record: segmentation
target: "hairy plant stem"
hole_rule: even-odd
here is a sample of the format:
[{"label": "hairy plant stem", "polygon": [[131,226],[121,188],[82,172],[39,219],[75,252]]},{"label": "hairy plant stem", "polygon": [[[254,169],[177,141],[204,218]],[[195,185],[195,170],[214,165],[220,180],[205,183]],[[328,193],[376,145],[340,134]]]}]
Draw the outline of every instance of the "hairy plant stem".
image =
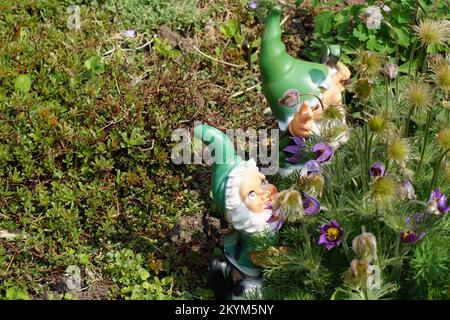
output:
[{"label": "hairy plant stem", "polygon": [[441,164],[442,161],[447,154],[448,153],[450,152],[450,148],[446,149],[441,155],[439,159],[436,163],[434,167],[434,170],[431,182],[428,190],[428,194],[430,194],[436,182],[437,177],[437,173]]},{"label": "hairy plant stem", "polygon": [[420,177],[420,172],[422,165],[424,155],[426,147],[426,145],[428,141],[429,129],[430,129],[432,114],[432,110],[429,110],[427,116],[427,120],[425,130],[425,134],[423,144],[422,146],[420,160],[417,169],[417,176]]},{"label": "hairy plant stem", "polygon": [[313,257],[311,244],[305,221],[304,216],[301,220],[302,229],[307,245],[309,256],[312,262],[314,261]]},{"label": "hairy plant stem", "polygon": [[[392,25],[388,22],[384,20],[385,24],[389,27],[392,32],[394,36],[395,48],[395,64],[398,68],[399,62],[399,50],[398,37]],[[395,79],[396,91],[396,103],[398,103],[398,94],[399,90],[398,79],[398,75]]]},{"label": "hairy plant stem", "polygon": [[405,131],[404,133],[405,137],[408,137],[409,133],[409,126],[410,120],[412,116],[414,109],[414,108],[412,105],[409,109],[408,116],[405,120]]},{"label": "hairy plant stem", "polygon": [[367,183],[365,171],[365,159],[363,150],[363,145],[361,139],[361,138],[358,133],[358,132],[355,131],[355,136],[357,137],[358,141],[358,150],[360,166],[362,183],[363,191],[366,192],[367,188]]},{"label": "hairy plant stem", "polygon": [[[365,161],[364,162],[364,170],[363,174],[365,178],[366,186],[368,186],[369,174],[369,170],[368,157],[367,155],[369,151],[367,150],[368,146],[368,124],[364,125],[364,151],[365,151],[363,155]],[[367,113],[367,109],[365,113],[366,115]]]},{"label": "hairy plant stem", "polygon": [[409,59],[408,74],[408,78],[410,77],[412,64],[413,64],[414,54],[416,49],[417,43],[417,37],[414,42],[411,50]]},{"label": "hairy plant stem", "polygon": [[[379,211],[378,207],[376,207],[375,212],[376,226],[377,238],[378,248],[380,253],[379,256],[381,256],[382,247],[381,236],[381,231],[380,220]],[[381,267],[380,268],[381,270]]]},{"label": "hairy plant stem", "polygon": [[369,141],[367,151],[367,163],[369,168],[372,161],[371,160],[372,151],[371,153],[371,151],[372,143],[374,135],[374,134],[372,131],[369,138]]},{"label": "hairy plant stem", "polygon": [[389,86],[388,81],[389,81],[387,77],[385,77],[385,92],[386,98],[385,96],[386,101],[384,102],[386,102],[385,109],[387,113],[389,106]]},{"label": "hairy plant stem", "polygon": [[422,61],[423,59],[423,63],[426,63],[426,58],[427,56],[426,52],[426,48],[427,47],[423,46],[420,51],[417,64],[416,66],[416,70],[414,78],[416,80],[418,76],[419,68],[419,61],[422,59],[420,59],[423,55]]},{"label": "hairy plant stem", "polygon": [[[394,277],[400,280],[401,270],[402,263],[402,259],[400,259],[399,263],[395,266],[394,271]],[[395,243],[394,256],[397,257],[398,257],[399,253],[400,243],[400,239],[398,236]]]},{"label": "hairy plant stem", "polygon": [[[369,300],[368,295],[367,285],[364,285],[362,289],[364,298],[364,300]],[[367,275],[366,278],[367,280]]]}]

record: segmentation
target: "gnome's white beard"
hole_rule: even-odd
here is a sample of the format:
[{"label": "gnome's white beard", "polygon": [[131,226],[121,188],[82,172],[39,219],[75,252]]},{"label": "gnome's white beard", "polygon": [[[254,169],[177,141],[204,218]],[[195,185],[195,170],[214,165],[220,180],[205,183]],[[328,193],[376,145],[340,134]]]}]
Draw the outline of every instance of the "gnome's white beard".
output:
[{"label": "gnome's white beard", "polygon": [[276,228],[274,223],[268,223],[267,221],[272,214],[272,210],[266,209],[260,212],[256,213],[247,208],[247,206],[243,203],[231,210],[227,210],[226,215],[227,221],[231,223],[236,230],[243,231],[250,233],[272,231]]}]

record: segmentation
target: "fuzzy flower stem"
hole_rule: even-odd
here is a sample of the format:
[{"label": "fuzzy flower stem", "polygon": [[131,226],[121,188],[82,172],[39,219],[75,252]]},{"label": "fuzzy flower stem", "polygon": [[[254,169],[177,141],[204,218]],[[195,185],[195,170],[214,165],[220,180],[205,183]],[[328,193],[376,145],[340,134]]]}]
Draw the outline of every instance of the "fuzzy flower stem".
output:
[{"label": "fuzzy flower stem", "polygon": [[426,50],[426,46],[423,46],[420,51],[419,54],[417,63],[416,68],[415,76],[414,79],[417,79],[418,75],[419,67],[419,61],[422,59],[419,59],[423,56],[422,60],[426,62],[426,55],[427,57]]},{"label": "fuzzy flower stem", "polygon": [[[384,20],[382,21],[389,27],[391,31],[394,36],[393,36],[395,44],[395,65],[398,66],[399,62],[399,50],[398,37],[392,25],[388,22]],[[398,77],[395,78],[396,90],[396,103],[398,103],[399,89],[398,81]]]},{"label": "fuzzy flower stem", "polygon": [[302,230],[305,238],[305,240],[307,244],[308,252],[312,263],[313,259],[314,261],[313,257],[311,244],[310,240],[309,235],[306,224],[305,219],[301,219]]},{"label": "fuzzy flower stem", "polygon": [[409,62],[408,71],[408,79],[411,73],[411,69],[413,62],[414,54],[416,49],[417,43],[417,38],[416,38],[411,49],[409,60],[410,64]]},{"label": "fuzzy flower stem", "polygon": [[[418,8],[420,8],[423,12],[426,17],[428,17],[427,11],[425,10],[420,2],[421,1],[415,0],[415,2]],[[418,14],[419,9],[417,12]]]},{"label": "fuzzy flower stem", "polygon": [[433,176],[429,187],[428,194],[430,194],[436,182],[437,177],[437,173],[441,164],[442,161],[447,154],[448,153],[450,152],[450,148],[446,149],[441,155],[439,159],[436,163],[434,169]]},{"label": "fuzzy flower stem", "polygon": [[359,156],[360,166],[362,181],[362,186],[364,191],[366,191],[367,187],[367,183],[365,167],[365,162],[363,150],[363,145],[361,139],[361,138],[358,133],[359,132],[355,132],[355,134],[358,140],[358,146],[359,152],[358,150]]},{"label": "fuzzy flower stem", "polygon": [[368,167],[372,161],[371,162],[371,158],[372,152],[371,151],[372,143],[374,135],[374,134],[372,131],[369,138],[368,148],[367,157],[367,161]]},{"label": "fuzzy flower stem", "polygon": [[427,120],[426,124],[425,131],[424,141],[422,146],[420,159],[417,170],[417,175],[420,176],[420,172],[422,164],[425,151],[427,142],[428,142],[429,129],[430,129],[432,114],[432,110],[429,110],[427,116]]},{"label": "fuzzy flower stem", "polygon": [[377,234],[377,238],[379,254],[378,256],[380,257],[382,256],[381,253],[382,248],[381,237],[381,229],[380,222],[379,211],[378,207],[376,207],[375,212],[376,226]]},{"label": "fuzzy flower stem", "polygon": [[[365,158],[364,165],[363,169],[364,169],[363,173],[365,181],[368,181],[369,177],[369,169],[370,165],[369,160],[369,156],[368,155],[370,151],[369,149],[366,149],[365,155],[364,153],[363,156]],[[367,148],[368,148],[368,125],[365,125],[364,128],[364,147]],[[367,114],[367,108],[365,113]]]},{"label": "fuzzy flower stem", "polygon": [[410,120],[412,116],[414,109],[414,108],[412,105],[409,109],[408,116],[405,120],[405,133],[404,131],[405,137],[408,137],[409,126]]},{"label": "fuzzy flower stem", "polygon": [[387,77],[385,79],[385,87],[386,101],[386,105],[385,109],[387,113],[388,110],[389,108],[389,81]]},{"label": "fuzzy flower stem", "polygon": [[[402,260],[404,259],[400,259],[400,261],[395,265],[394,270],[394,277],[400,280],[401,272]],[[395,243],[394,256],[397,257],[399,256],[400,242],[400,237],[397,237]]]}]

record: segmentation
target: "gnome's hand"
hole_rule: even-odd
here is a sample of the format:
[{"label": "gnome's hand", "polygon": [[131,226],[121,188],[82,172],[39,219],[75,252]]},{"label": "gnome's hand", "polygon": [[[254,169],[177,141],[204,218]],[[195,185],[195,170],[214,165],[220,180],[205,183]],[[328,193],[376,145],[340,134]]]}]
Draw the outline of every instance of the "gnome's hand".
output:
[{"label": "gnome's hand", "polygon": [[312,111],[307,100],[302,105],[299,110],[294,116],[293,120],[289,123],[289,129],[290,133],[294,136],[303,137],[310,137],[314,118],[316,118],[316,114]]}]

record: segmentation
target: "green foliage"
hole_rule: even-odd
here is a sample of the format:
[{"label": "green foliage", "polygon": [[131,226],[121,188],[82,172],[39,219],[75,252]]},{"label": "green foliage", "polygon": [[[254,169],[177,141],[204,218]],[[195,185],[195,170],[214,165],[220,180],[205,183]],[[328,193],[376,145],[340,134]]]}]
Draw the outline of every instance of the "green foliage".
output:
[{"label": "green foliage", "polygon": [[172,289],[173,285],[173,279],[170,277],[159,278],[150,274],[144,266],[145,261],[141,254],[134,254],[130,249],[124,249],[120,251],[107,253],[107,258],[108,264],[106,269],[111,275],[112,280],[121,287],[121,294],[125,299],[140,300],[162,300],[175,298],[176,296]]},{"label": "green foliage", "polygon": [[[190,127],[197,119],[223,128],[242,127],[274,128],[276,124],[262,113],[266,105],[260,92],[244,91],[254,86],[260,91],[257,63],[262,23],[275,0],[258,1],[258,10],[248,10],[248,1],[217,1],[213,2],[145,0],[68,1],[41,0],[37,1],[6,1],[5,6],[12,9],[0,11],[0,75],[0,230],[12,235],[0,240],[0,295],[2,299],[30,299],[43,296],[49,299],[76,299],[70,292],[52,292],[51,282],[60,278],[68,265],[77,265],[115,283],[107,288],[115,298],[134,299],[213,298],[206,286],[207,252],[192,252],[190,245],[176,246],[170,240],[170,230],[180,216],[207,212],[222,217],[213,209],[209,195],[210,169],[196,165],[174,165],[169,159],[172,148],[171,132],[180,127]],[[368,167],[376,160],[385,161],[385,137],[381,131],[399,132],[412,143],[412,156],[405,169],[416,170],[420,157],[420,146],[425,145],[421,169],[413,179],[418,201],[427,202],[430,188],[440,186],[448,194],[449,184],[440,168],[432,186],[430,179],[439,165],[440,150],[435,136],[448,122],[449,112],[441,107],[446,96],[439,90],[433,90],[432,119],[428,134],[428,143],[424,143],[427,111],[412,110],[408,129],[404,130],[409,111],[401,95],[409,80],[433,82],[417,48],[410,69],[408,63],[414,41],[411,30],[418,11],[413,1],[387,1],[393,12],[383,17],[393,28],[385,24],[378,30],[368,30],[359,17],[361,6],[348,6],[336,13],[324,8],[316,18],[314,39],[305,52],[313,52],[324,42],[342,44],[344,62],[354,61],[356,49],[376,50],[383,59],[393,58],[398,40],[401,78],[388,83],[389,100],[386,104],[385,82],[377,70],[375,79],[362,79],[364,86],[355,89],[359,98],[348,102],[348,120],[352,127],[350,141],[336,153],[336,158],[325,168],[326,186],[321,202],[323,210],[320,214],[282,229],[279,236],[271,239],[256,239],[262,248],[280,245],[292,246],[286,255],[270,257],[273,264],[263,271],[267,280],[264,296],[280,299],[360,298],[362,293],[346,287],[342,278],[354,256],[350,248],[352,239],[361,232],[361,225],[374,234],[379,220],[382,237],[379,257],[384,281],[380,291],[369,292],[369,298],[420,298],[445,299],[448,282],[448,223],[432,224],[424,239],[413,245],[399,243],[399,232],[405,228],[405,217],[424,208],[417,203],[396,201],[390,206],[376,211],[376,206],[366,199],[370,186]],[[186,37],[194,38],[197,46],[207,54],[237,65],[247,64],[250,68],[235,68],[173,46],[169,40],[154,34],[163,23]],[[346,230],[343,245],[329,252],[317,244],[320,226],[334,217]],[[449,17],[443,1],[422,1],[418,16]],[[80,5],[82,25],[79,31],[67,29],[68,5]],[[387,116],[387,126],[374,135],[363,123],[372,115]],[[297,183],[299,178],[271,177],[281,190]],[[402,178],[405,168],[391,162],[388,173]],[[136,29],[138,37],[123,39],[123,30]],[[446,48],[428,49],[428,54],[444,53]],[[401,287],[394,292],[391,282]]]},{"label": "green foliage", "polygon": [[220,30],[226,37],[234,40],[234,41],[239,47],[242,46],[243,40],[244,42],[244,37],[241,32],[241,27],[240,23],[237,19],[233,19],[220,26]]},{"label": "green foliage", "polygon": [[[342,62],[347,63],[351,62],[351,57],[357,49],[369,50],[380,54],[384,56],[389,55],[394,55],[398,49],[399,65],[409,62],[411,46],[414,41],[413,31],[411,26],[415,24],[417,17],[425,16],[432,18],[449,18],[447,4],[444,0],[434,1],[421,1],[422,7],[426,10],[422,12],[417,7],[416,1],[412,0],[404,0],[400,1],[383,1],[386,10],[380,9],[383,16],[383,21],[378,29],[369,29],[362,19],[362,13],[366,6],[361,4],[345,6],[337,12],[327,9],[321,10],[314,18],[314,28],[315,40],[311,42],[311,47],[319,49],[323,43],[335,44],[340,43],[343,51]],[[375,1],[369,1],[369,5],[375,5]]]},{"label": "green foliage", "polygon": [[207,11],[198,7],[198,2],[194,0],[124,0],[116,1],[108,0],[106,1],[98,2],[98,6],[103,7],[111,14],[115,15],[117,20],[127,28],[133,28],[142,32],[157,28],[158,26],[167,25],[173,29],[185,32],[192,28],[199,30],[209,17]]},{"label": "green foliage", "polygon": [[154,40],[155,44],[154,42],[153,48],[164,57],[172,59],[178,57],[181,53],[177,50],[172,48],[166,39],[161,39],[157,37]]},{"label": "green foliage", "polygon": [[410,265],[410,277],[415,280],[410,282],[414,285],[411,291],[412,295],[418,297],[425,297],[429,299],[449,299],[448,284],[450,280],[450,275],[448,261],[450,261],[450,253],[447,245],[450,237],[449,228],[449,217],[441,223],[445,224],[442,229],[439,229],[429,235],[414,248]]},{"label": "green foliage", "polygon": [[14,286],[12,287],[10,287],[5,290],[6,291],[5,295],[4,300],[30,300],[30,298],[28,295],[26,290],[20,287]]},{"label": "green foliage", "polygon": [[15,90],[18,91],[25,93],[27,93],[31,88],[32,81],[30,77],[30,76],[22,74],[17,77],[14,86]]},{"label": "green foliage", "polygon": [[84,65],[87,70],[89,73],[94,75],[103,73],[105,70],[105,66],[100,57],[96,56],[93,56],[91,57],[85,61]]}]

